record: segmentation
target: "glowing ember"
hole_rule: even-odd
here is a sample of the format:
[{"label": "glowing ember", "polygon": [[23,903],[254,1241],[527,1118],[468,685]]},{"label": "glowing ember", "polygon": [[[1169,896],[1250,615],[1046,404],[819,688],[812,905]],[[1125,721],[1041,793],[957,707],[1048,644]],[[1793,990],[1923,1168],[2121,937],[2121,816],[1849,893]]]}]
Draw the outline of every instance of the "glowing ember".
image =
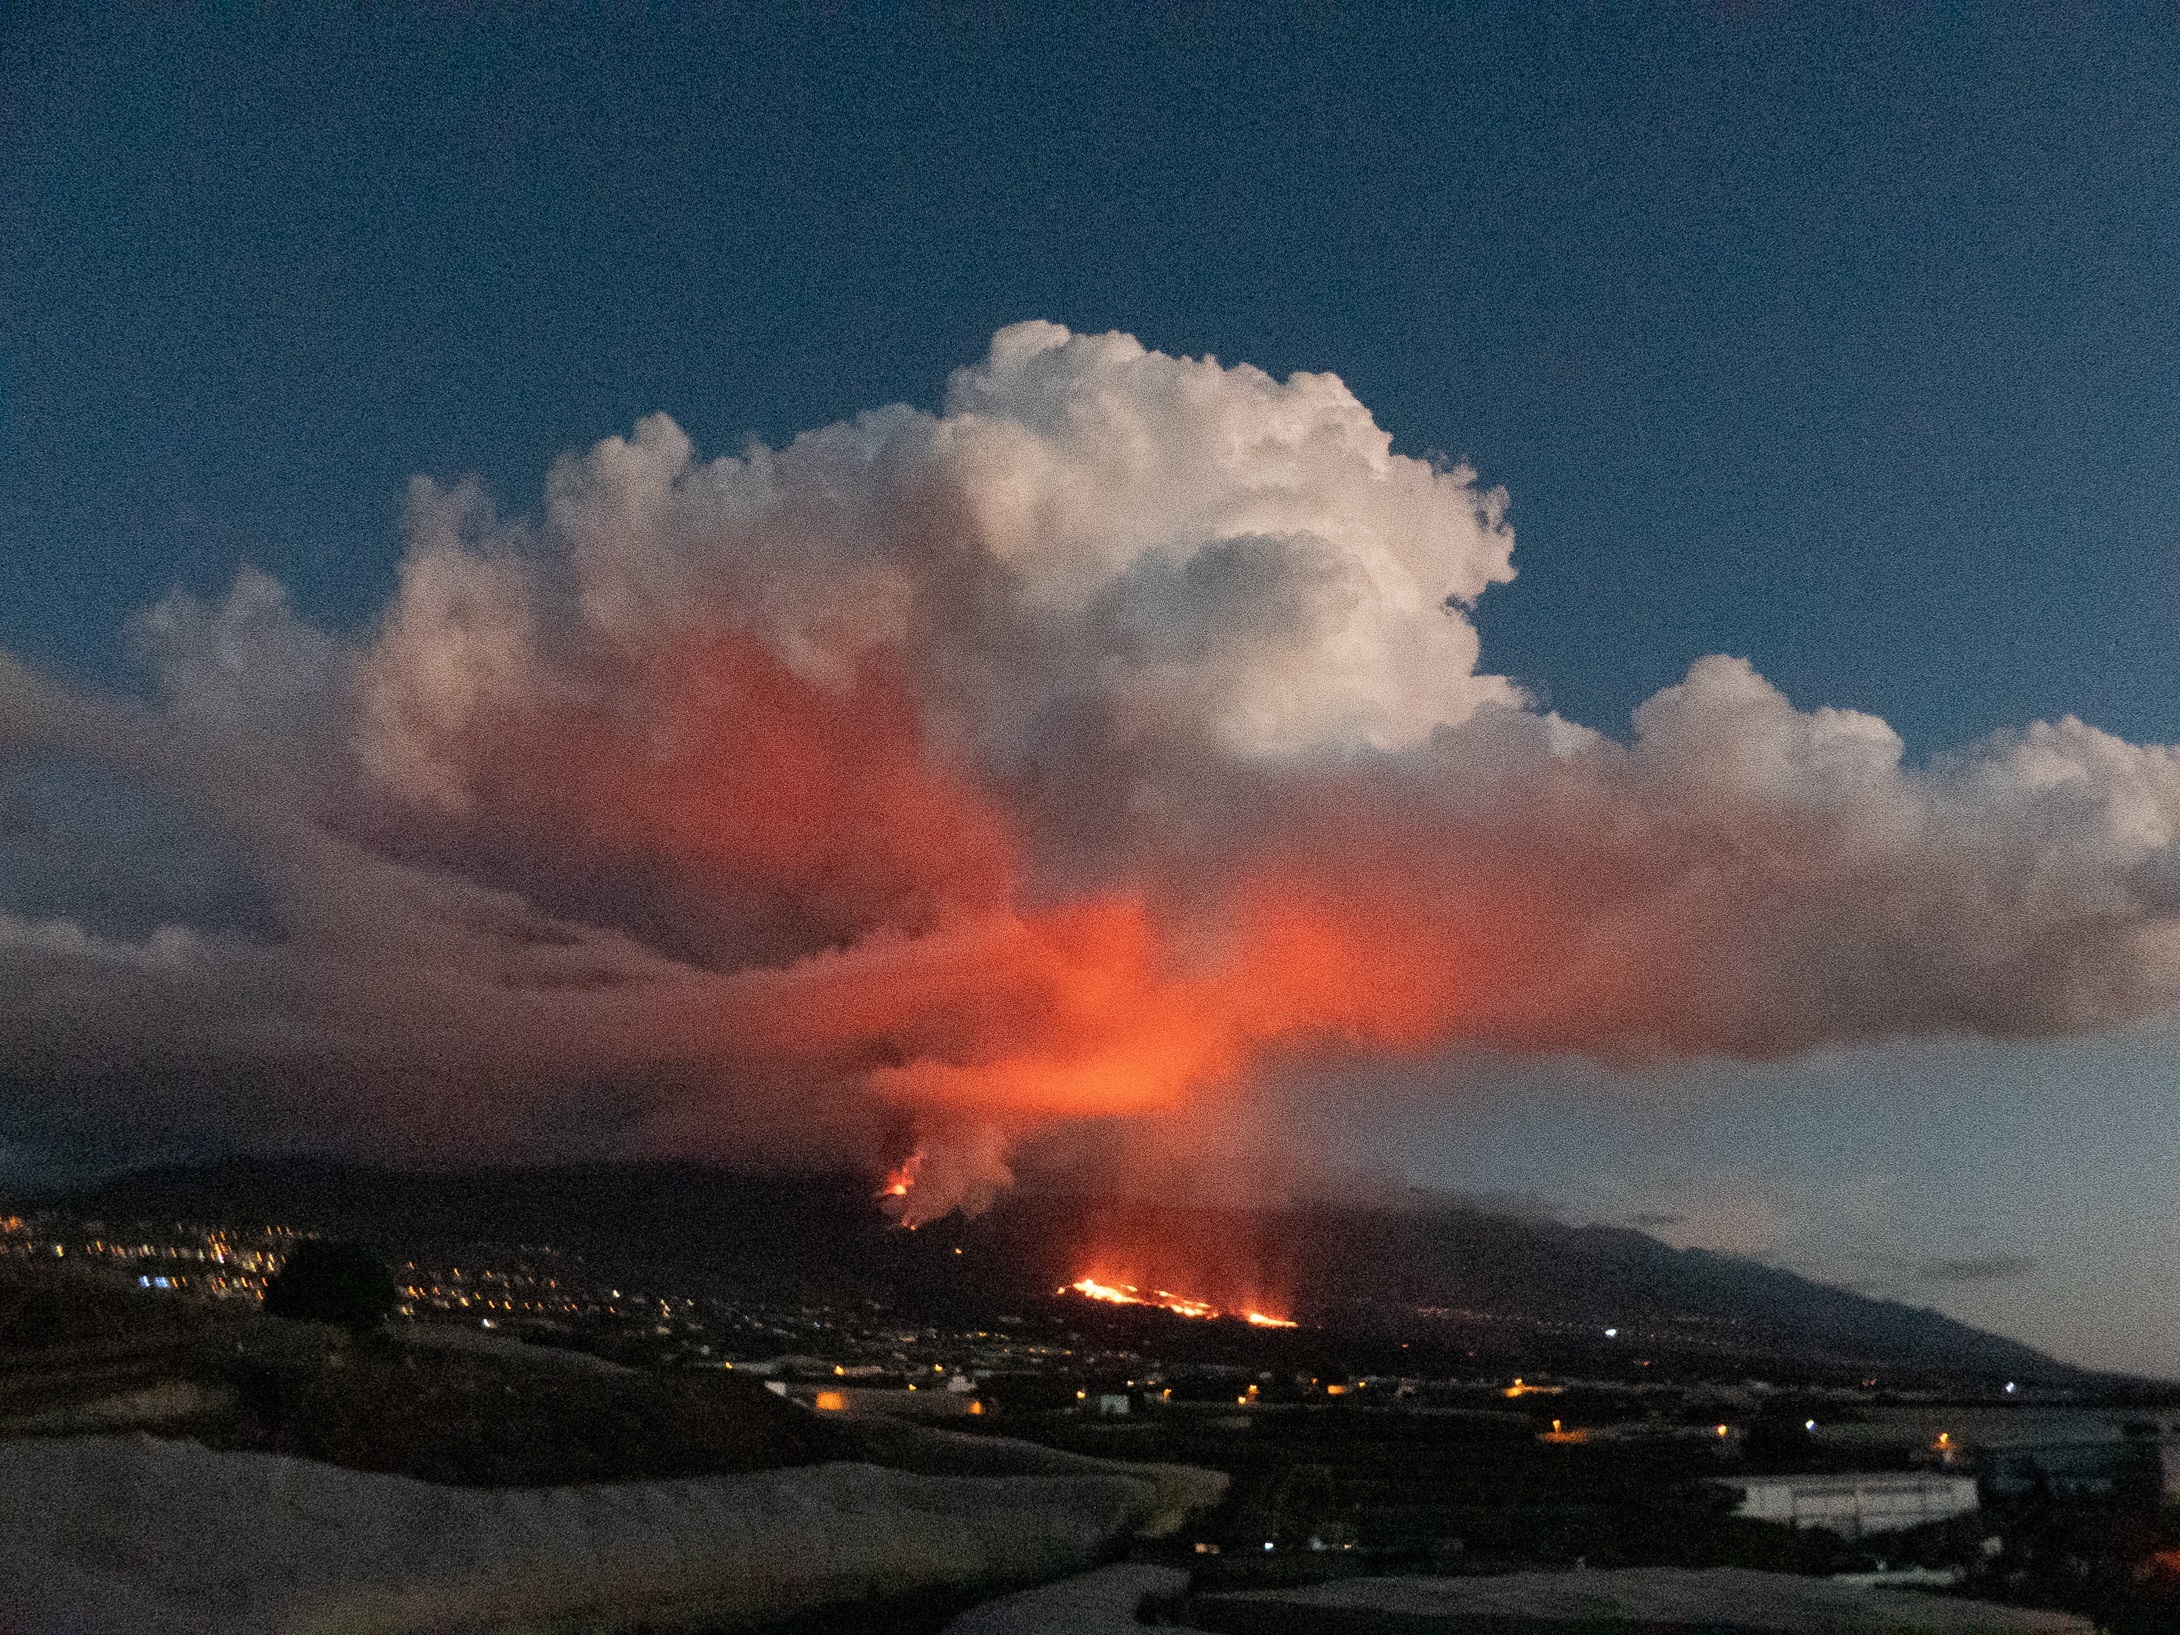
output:
[{"label": "glowing ember", "polygon": [[[1055,1291],[1061,1293],[1073,1292],[1085,1298],[1123,1305],[1137,1305],[1162,1309],[1187,1318],[1212,1319],[1221,1316],[1220,1310],[1209,1303],[1162,1289],[1144,1290],[1134,1285],[1108,1283],[1089,1277],[1084,1277]],[[1238,1314],[1253,1326],[1291,1328],[1299,1326],[1288,1320],[1254,1310]]]},{"label": "glowing ember", "polygon": [[918,1149],[910,1154],[903,1162],[888,1174],[878,1194],[880,1198],[905,1198],[915,1184],[923,1159],[922,1149]]}]

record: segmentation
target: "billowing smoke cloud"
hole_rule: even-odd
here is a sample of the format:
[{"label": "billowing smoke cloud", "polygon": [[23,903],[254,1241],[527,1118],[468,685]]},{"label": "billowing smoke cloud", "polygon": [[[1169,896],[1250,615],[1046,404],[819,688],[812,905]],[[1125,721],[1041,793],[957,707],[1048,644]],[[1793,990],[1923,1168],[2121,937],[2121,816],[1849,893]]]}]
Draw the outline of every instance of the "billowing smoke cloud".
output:
[{"label": "billowing smoke cloud", "polygon": [[[592,1148],[738,1156],[853,1155],[879,1173],[913,1155],[907,1213],[974,1203],[1000,1185],[1023,1136],[1085,1120],[1170,1118],[1311,1059],[1484,1045],[1639,1060],[1702,1051],[1762,1056],[1917,1032],[2062,1033],[2144,1017],[2180,1001],[2180,760],[2063,720],[1909,767],[1885,723],[1851,711],[1799,711],[1741,660],[1710,656],[1639,709],[1627,744],[1547,714],[1480,664],[1470,607],[1513,572],[1503,499],[1468,470],[1404,458],[1337,378],[1265,375],[1033,322],[1004,330],[931,415],[899,406],[708,464],[663,416],[557,466],[537,516],[503,522],[474,488],[415,487],[399,591],[372,632],[351,640],[308,627],[273,581],[247,570],[218,607],[177,595],[137,622],[153,703],[82,697],[18,668],[0,669],[1,842],[34,901],[0,908],[0,1063],[17,1138],[62,1140],[123,1121],[147,1145],[195,1128],[465,1155]],[[166,815],[71,850],[55,834],[85,812],[87,775]],[[133,877],[188,871],[92,913],[67,896],[134,846]]]}]

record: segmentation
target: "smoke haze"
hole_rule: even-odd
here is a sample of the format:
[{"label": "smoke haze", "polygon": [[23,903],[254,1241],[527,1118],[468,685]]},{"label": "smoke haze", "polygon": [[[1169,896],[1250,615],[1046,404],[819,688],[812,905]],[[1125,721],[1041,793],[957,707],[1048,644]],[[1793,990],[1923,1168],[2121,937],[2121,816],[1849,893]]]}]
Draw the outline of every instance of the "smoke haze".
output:
[{"label": "smoke haze", "polygon": [[0,841],[16,891],[0,912],[0,1085],[15,1140],[140,1147],[203,1138],[469,1157],[587,1149],[909,1168],[908,1218],[988,1199],[1027,1140],[1113,1123],[1143,1138],[1249,1112],[1264,1077],[1323,1062],[1489,1048],[1640,1062],[1704,1053],[1759,1058],[1915,1034],[2077,1034],[2169,1010],[2180,997],[2180,762],[2066,718],[1909,766],[1883,720],[1791,703],[1741,659],[1707,656],[1638,709],[1626,743],[1548,713],[1482,664],[1472,607],[1514,572],[1505,498],[1465,467],[1405,457],[1336,377],[1267,375],[1026,322],[953,377],[937,415],[898,406],[707,464],[664,416],[559,462],[535,516],[505,520],[473,486],[414,485],[399,590],[372,629],[354,638],[310,627],[273,580],[246,569],[217,606],[177,594],[136,620],[150,701],[87,696],[0,659]]}]

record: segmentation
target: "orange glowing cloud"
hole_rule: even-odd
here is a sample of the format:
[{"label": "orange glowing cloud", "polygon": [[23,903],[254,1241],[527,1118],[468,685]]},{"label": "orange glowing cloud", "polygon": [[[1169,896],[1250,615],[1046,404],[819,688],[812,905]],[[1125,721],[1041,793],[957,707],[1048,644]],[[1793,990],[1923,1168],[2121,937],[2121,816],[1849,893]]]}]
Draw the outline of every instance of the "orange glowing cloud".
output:
[{"label": "orange glowing cloud", "polygon": [[[164,925],[136,940],[0,910],[1,1034],[24,1081],[139,1061],[147,1101],[178,1051],[223,1084],[285,1086],[310,1063],[312,1119],[434,1150],[533,1146],[577,1129],[632,1149],[737,1156],[770,1142],[857,1160],[905,1220],[989,1197],[1026,1136],[1095,1120],[1174,1124],[1212,1100],[1242,1108],[1277,1069],[1342,1055],[1431,1054],[1464,1044],[1633,1058],[1702,1050],[1762,1056],[1921,1032],[2065,1033],[2162,1013],[2180,1002],[2180,751],[2130,745],[2067,719],[1911,767],[1885,723],[1850,710],[1799,710],[1743,661],[1710,656],[1639,708],[1626,744],[1549,715],[1481,664],[1473,601],[1513,573],[1504,499],[1463,468],[1407,458],[1334,376],[1288,379],[1035,323],[1004,329],[932,414],[899,406],[707,464],[663,416],[556,466],[538,518],[503,525],[473,489],[417,488],[399,594],[357,641],[309,628],[264,575],[244,575],[221,607],[178,596],[141,620],[159,702],[94,700],[0,664],[0,754],[72,755],[142,781],[215,833],[263,900],[252,930]],[[1163,1268],[1155,1245],[1111,1244],[1086,1276],[1273,1316],[1254,1269]],[[232,1096],[239,1127],[296,1118],[279,1090]]]}]

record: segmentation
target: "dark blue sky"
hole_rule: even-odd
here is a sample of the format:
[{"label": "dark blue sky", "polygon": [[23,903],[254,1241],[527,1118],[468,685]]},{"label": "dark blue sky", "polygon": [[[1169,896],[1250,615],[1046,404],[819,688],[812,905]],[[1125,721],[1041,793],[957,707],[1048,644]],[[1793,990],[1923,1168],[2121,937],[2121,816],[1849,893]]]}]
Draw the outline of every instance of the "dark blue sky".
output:
[{"label": "dark blue sky", "polygon": [[1155,24],[1001,7],[682,17],[639,10],[340,19],[46,13],[8,7],[0,85],[5,400],[0,427],[0,644],[73,675],[124,676],[121,621],[177,583],[212,593],[247,559],[288,581],[309,613],[345,627],[367,622],[390,587],[407,478],[479,472],[509,508],[529,508],[552,457],[665,408],[714,453],[900,398],[928,405],[999,324],[1027,316],[1133,331],[1154,347],[1342,374],[1406,450],[1464,455],[1512,493],[1522,579],[1485,599],[1485,656],[1579,720],[1624,733],[1627,709],[1708,650],[1745,654],[1799,701],[1875,709],[1922,751],[2068,710],[2136,739],[2180,740],[2180,27],[2173,15],[1637,11],[1588,15],[1176,8]]}]

